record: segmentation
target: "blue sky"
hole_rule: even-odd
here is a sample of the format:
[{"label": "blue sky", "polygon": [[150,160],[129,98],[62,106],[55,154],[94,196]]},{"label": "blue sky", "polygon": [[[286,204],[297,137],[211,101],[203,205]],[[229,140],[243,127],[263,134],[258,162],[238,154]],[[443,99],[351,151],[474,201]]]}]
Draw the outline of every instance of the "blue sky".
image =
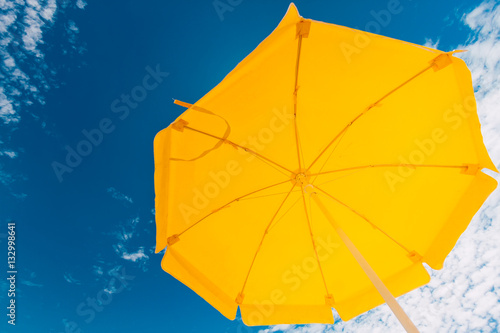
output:
[{"label": "blue sky", "polygon": [[[336,332],[343,331],[398,332],[400,328],[385,305],[346,323],[339,321],[334,326],[318,325],[245,328],[239,319],[230,322],[189,289],[163,271],[160,266],[161,254],[155,255],[153,139],[156,133],[170,124],[184,109],[171,103],[173,98],[193,103],[211,89],[276,27],[288,7],[289,1],[160,1],[22,0],[0,0],[0,238],[2,253],[6,253],[7,222],[15,219],[17,231],[16,255],[18,268],[16,297],[17,307],[16,327],[9,326],[2,312],[1,332],[118,332]],[[424,332],[497,332],[500,318],[500,225],[499,221],[500,197],[497,190],[487,201],[455,248],[442,271],[431,272],[434,282],[401,298],[402,303]],[[448,51],[466,48],[470,52],[459,55],[468,63],[473,75],[486,145],[494,161],[500,161],[500,119],[498,115],[500,64],[500,7],[494,1],[420,1],[400,0],[401,11],[380,27],[380,34]],[[352,1],[300,0],[295,2],[302,16],[364,30],[370,22],[376,22],[374,14],[386,9],[389,1]],[[77,149],[89,153],[80,160],[72,159],[72,168],[63,168],[69,151]],[[0,284],[2,310],[7,306],[7,283],[3,277]],[[91,306],[92,298],[105,298],[105,304]],[[215,5],[222,2],[228,6],[226,11],[218,12]],[[95,142],[90,146],[83,143],[89,134]],[[137,97],[135,101],[126,97],[132,94]]]}]

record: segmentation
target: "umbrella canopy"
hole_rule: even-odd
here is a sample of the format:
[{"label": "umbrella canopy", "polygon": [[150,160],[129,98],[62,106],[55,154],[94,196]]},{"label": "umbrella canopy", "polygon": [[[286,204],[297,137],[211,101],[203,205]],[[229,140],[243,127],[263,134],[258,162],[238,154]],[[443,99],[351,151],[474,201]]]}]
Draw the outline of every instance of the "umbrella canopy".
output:
[{"label": "umbrella canopy", "polygon": [[496,186],[496,181],[481,171],[484,167],[497,172],[483,144],[469,70],[463,61],[446,52],[348,28],[302,18],[293,3],[278,27],[219,84],[195,104],[175,102],[187,108],[176,121],[157,135],[154,142],[157,239],[156,252],[167,248],[162,263],[163,269],[193,290],[228,318],[234,319],[239,305],[243,321],[248,325],[265,325],[291,323],[333,323],[332,306],[343,320],[348,320],[383,303],[396,307],[390,299],[426,284],[430,278],[422,263],[438,270],[473,216]]}]

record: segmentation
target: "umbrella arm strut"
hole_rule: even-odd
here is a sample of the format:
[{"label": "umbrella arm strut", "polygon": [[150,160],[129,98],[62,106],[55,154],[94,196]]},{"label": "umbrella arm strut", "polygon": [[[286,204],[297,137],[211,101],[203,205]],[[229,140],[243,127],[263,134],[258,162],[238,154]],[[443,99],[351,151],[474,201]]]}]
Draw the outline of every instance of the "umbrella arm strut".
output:
[{"label": "umbrella arm strut", "polygon": [[310,195],[334,228],[348,249],[369,278],[373,284],[407,332],[412,333],[419,333],[419,331],[388,289],[366,260],[345,233],[340,227],[323,204],[318,197],[317,193],[313,192]]}]

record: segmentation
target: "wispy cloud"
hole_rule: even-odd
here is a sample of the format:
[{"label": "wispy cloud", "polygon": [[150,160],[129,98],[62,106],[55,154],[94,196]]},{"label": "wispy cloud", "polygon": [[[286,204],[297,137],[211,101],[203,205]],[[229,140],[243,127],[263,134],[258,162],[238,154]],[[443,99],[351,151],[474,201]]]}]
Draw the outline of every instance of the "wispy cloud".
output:
[{"label": "wispy cloud", "polygon": [[438,49],[439,41],[441,40],[437,39],[436,42],[429,38],[427,38],[426,37],[424,46],[436,49]]},{"label": "wispy cloud", "polygon": [[133,203],[133,202],[132,198],[120,192],[116,189],[113,187],[109,187],[107,190],[107,192],[115,199],[124,202]]},{"label": "wispy cloud", "polygon": [[93,271],[98,277],[102,276],[104,272],[102,267],[97,265],[94,265],[93,267]]},{"label": "wispy cloud", "polygon": [[143,271],[147,271],[147,264],[150,257],[146,254],[143,246],[138,245],[138,242],[133,239],[138,234],[137,228],[140,222],[140,218],[136,217],[128,220],[127,222],[120,226],[120,230],[113,233],[118,240],[118,242],[112,246],[116,254],[122,259],[136,263],[141,267]]},{"label": "wispy cloud", "polygon": [[116,233],[118,239],[123,242],[127,242],[128,240],[132,239],[133,235],[133,230],[126,230],[125,228],[121,228],[123,229]]},{"label": "wispy cloud", "polygon": [[149,259],[148,254],[147,256],[144,252],[144,247],[140,247],[136,252],[132,253],[123,252],[122,254],[122,258],[126,260],[129,260],[135,262],[141,260],[145,260]]},{"label": "wispy cloud", "polygon": [[[114,279],[117,277],[122,276],[125,271],[125,267],[122,265],[116,265],[107,271],[108,278],[109,277],[110,277]],[[121,292],[121,288],[120,283],[109,283],[109,281],[108,280],[107,286],[103,291],[109,294],[113,294]],[[132,279],[136,277],[132,276],[131,276]],[[125,282],[127,285],[126,281]]]},{"label": "wispy cloud", "polygon": [[83,0],[77,0],[76,5],[78,8],[83,9],[87,6],[87,2]]},{"label": "wispy cloud", "polygon": [[31,281],[27,280],[21,280],[20,283],[26,285],[26,286],[35,287],[43,287],[43,285],[41,284],[35,283]]},{"label": "wispy cloud", "polygon": [[[50,88],[50,83],[47,77],[50,71],[45,61],[45,55],[40,46],[45,43],[43,38],[46,32],[52,28],[56,19],[57,5],[56,0],[38,0],[18,1],[8,0],[0,2],[0,8],[2,12],[0,16],[0,66],[2,70],[4,83],[0,89],[0,118],[6,124],[19,122],[21,118],[20,108],[24,105],[31,105],[34,101],[44,105],[44,98],[42,93]],[[24,65],[29,62],[34,65],[28,70]]]},{"label": "wispy cloud", "polygon": [[0,183],[6,186],[11,184],[14,180],[14,176],[11,174],[3,170],[3,167],[0,163]]},{"label": "wispy cloud", "polygon": [[[286,325],[282,324],[284,325],[276,325],[271,327],[271,328],[259,331],[261,333],[281,332],[296,328],[296,326],[294,325]],[[310,328],[314,327],[314,325],[307,325],[308,328]],[[321,328],[324,325],[320,325]],[[321,332],[323,331],[318,331]]]},{"label": "wispy cloud", "polygon": [[[80,0],[73,3],[69,0],[62,1],[50,0],[1,0],[0,6],[0,78],[2,82],[0,89],[0,140],[8,144],[10,139],[7,135],[17,127],[26,114],[41,122],[41,127],[45,128],[46,124],[41,114],[34,114],[30,106],[34,104],[45,105],[45,93],[53,88],[57,88],[61,83],[54,78],[61,66],[61,62],[55,63],[47,62],[46,52],[55,52],[62,56],[82,53],[84,49],[77,41],[78,29],[74,21],[70,20],[71,11],[84,9],[86,3]],[[62,35],[57,35],[59,44],[47,46],[45,42],[47,33],[54,30],[61,31],[53,28],[58,24],[62,24],[67,28],[62,30]],[[4,170],[0,175],[0,184],[10,184],[15,177]],[[2,164],[2,158],[14,158],[19,151],[11,148],[8,152],[3,150],[0,154],[0,167]]]},{"label": "wispy cloud", "polygon": [[11,150],[3,150],[5,151],[0,151],[0,156],[6,156],[12,159],[16,158],[18,155],[18,153]]},{"label": "wispy cloud", "polygon": [[458,47],[469,51],[457,55],[466,61],[472,73],[476,96],[478,104],[478,111],[482,125],[482,129],[486,145],[488,149],[493,156],[493,161],[500,161],[500,145],[496,144],[500,141],[500,119],[498,109],[500,102],[500,5],[492,1],[488,1],[481,4],[470,13],[464,16],[463,21],[473,32],[470,37],[467,44]]},{"label": "wispy cloud", "polygon": [[75,284],[80,285],[81,283],[80,281],[73,277],[71,273],[65,273],[63,276],[66,281],[71,284]]},{"label": "wispy cloud", "polygon": [[42,29],[53,24],[57,7],[56,0],[50,0],[42,2],[35,0],[27,0],[24,9],[23,17],[24,27],[24,31],[22,36],[23,46],[25,50],[31,52],[39,58],[43,58],[43,54],[40,50],[38,46],[43,43],[43,34]]},{"label": "wispy cloud", "polygon": [[[35,272],[31,272],[29,275],[29,280],[25,278],[21,279],[20,282],[20,283],[30,287],[43,287],[43,284],[37,283],[33,281],[35,281],[37,277]],[[22,275],[26,275],[28,274],[24,274]]]}]

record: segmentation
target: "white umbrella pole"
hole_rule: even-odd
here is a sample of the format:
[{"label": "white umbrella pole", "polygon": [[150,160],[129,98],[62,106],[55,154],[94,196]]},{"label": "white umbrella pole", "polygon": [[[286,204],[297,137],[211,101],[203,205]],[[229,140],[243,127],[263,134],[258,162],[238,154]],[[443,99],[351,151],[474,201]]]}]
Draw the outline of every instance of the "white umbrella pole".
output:
[{"label": "white umbrella pole", "polygon": [[366,260],[345,233],[336,222],[320,200],[316,192],[313,191],[310,195],[332,225],[348,249],[369,278],[373,284],[390,308],[407,332],[412,333],[419,333],[419,331],[388,289]]}]

